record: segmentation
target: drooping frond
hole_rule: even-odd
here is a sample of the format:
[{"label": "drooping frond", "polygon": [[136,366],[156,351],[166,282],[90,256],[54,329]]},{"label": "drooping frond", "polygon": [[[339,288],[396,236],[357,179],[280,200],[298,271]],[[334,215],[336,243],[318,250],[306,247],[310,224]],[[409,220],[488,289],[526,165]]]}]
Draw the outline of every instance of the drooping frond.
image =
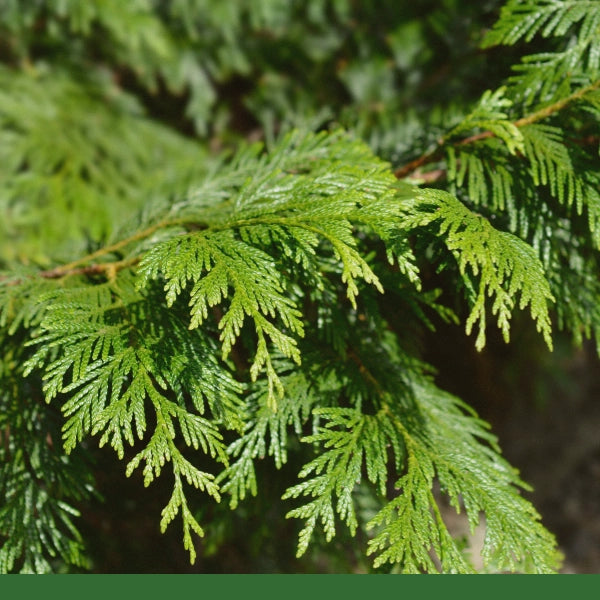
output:
[{"label": "drooping frond", "polygon": [[[542,265],[533,248],[519,238],[509,233],[496,230],[485,217],[472,212],[449,193],[436,190],[422,190],[418,198],[407,209],[407,220],[412,225],[421,227],[436,224],[436,235],[441,236],[456,260],[467,292],[471,308],[465,325],[468,334],[476,323],[479,329],[475,345],[479,349],[484,347],[487,314],[486,310],[487,298],[492,298],[491,312],[495,317],[505,339],[509,339],[510,319],[515,306],[523,309],[529,306],[531,315],[549,347],[552,347],[551,326],[548,304],[554,300]],[[517,304],[517,295],[521,296]]]},{"label": "drooping frond", "polygon": [[387,446],[392,444],[395,454],[395,462],[400,464],[405,450],[390,432],[388,420],[382,415],[365,415],[354,409],[333,408],[329,409],[317,409],[317,414],[327,422],[317,433],[304,439],[306,443],[322,444],[325,451],[304,467],[298,477],[308,479],[288,489],[282,499],[304,496],[312,499],[302,506],[290,511],[287,516],[305,520],[305,525],[299,536],[298,557],[306,551],[316,525],[323,527],[327,541],[331,540],[336,532],[335,523],[337,514],[354,536],[358,524],[352,494],[362,477],[363,463],[366,464],[368,480],[383,493],[388,475]]},{"label": "drooping frond", "polygon": [[302,371],[296,370],[289,364],[289,374],[281,376],[282,384],[287,393],[278,402],[276,412],[269,401],[269,391],[267,386],[261,386],[247,398],[245,433],[228,446],[228,453],[231,457],[231,464],[217,477],[217,482],[221,484],[221,492],[230,495],[230,507],[235,509],[248,493],[256,496],[258,491],[254,461],[264,459],[267,455],[272,456],[276,467],[280,468],[287,462],[289,438],[288,429],[300,437],[304,425],[311,416],[311,409],[322,400],[324,384],[321,379],[319,389]]},{"label": "drooping frond", "polygon": [[[144,485],[150,485],[168,463],[172,468],[175,486],[172,497],[164,511],[161,526],[163,530],[180,510],[183,521],[185,543],[193,560],[196,550],[189,539],[190,531],[202,531],[189,509],[182,486],[184,482],[219,499],[218,487],[214,482],[214,475],[198,469],[184,454],[180,446],[200,451],[223,463],[228,463],[219,427],[240,428],[239,401],[240,386],[218,362],[214,354],[215,347],[206,334],[190,331],[174,312],[154,307],[154,299],[142,296],[135,292],[132,279],[120,277],[119,282],[57,291],[40,325],[41,333],[31,341],[39,348],[25,364],[25,374],[43,367],[45,401],[61,398],[65,422],[62,435],[65,450],[70,453],[87,435],[100,435],[100,446],[109,443],[123,459],[126,445],[133,446],[138,441],[146,441],[127,466],[127,475],[143,464]],[[210,419],[201,415],[210,410]]]},{"label": "drooping frond", "polygon": [[[558,211],[548,199],[548,195],[564,207],[559,214],[570,215],[586,215],[592,241],[597,245],[600,234],[598,217],[599,211],[599,199],[596,183],[593,175],[582,177],[578,175],[572,155],[576,150],[569,147],[561,129],[554,126],[535,123],[518,128],[521,150],[519,156],[514,158],[509,155],[501,142],[494,137],[483,138],[478,144],[447,147],[448,167],[447,176],[455,193],[464,195],[473,205],[493,212],[495,218],[505,214],[509,230],[530,241],[535,248],[540,248],[539,257],[548,262],[548,246],[541,250],[540,239],[551,240],[550,228],[565,226],[558,215],[552,219],[549,214]],[[579,151],[579,159],[586,160],[590,158]]]},{"label": "drooping frond", "polygon": [[596,347],[600,353],[600,310],[597,303],[598,294],[600,294],[600,282],[597,276],[600,266],[595,254],[583,259],[580,253],[580,248],[570,243],[571,237],[563,242],[566,247],[559,259],[558,253],[553,258],[554,262],[549,272],[549,280],[554,295],[558,298],[556,309],[558,328],[570,332],[576,345],[581,346],[582,342],[587,339],[595,340]]},{"label": "drooping frond", "polygon": [[515,470],[499,456],[495,440],[484,423],[464,410],[465,406],[455,398],[440,391],[427,382],[414,384],[414,413],[394,409],[388,416],[391,430],[405,449],[404,473],[395,484],[399,494],[386,504],[368,525],[375,530],[375,536],[369,543],[369,553],[376,554],[375,565],[389,563],[402,565],[404,572],[437,571],[433,556],[438,558],[442,572],[469,572],[471,567],[467,564],[445,526],[436,499],[431,491],[435,479],[457,513],[464,510],[472,529],[479,523],[481,513],[485,514],[486,531],[482,553],[484,563],[498,569],[546,572],[558,559],[552,538],[539,522],[539,515],[517,490],[524,485]]},{"label": "drooping frond", "polygon": [[[382,507],[367,526],[376,532],[369,544],[369,554],[376,554],[375,567],[388,563],[398,565],[402,572],[471,572],[471,567],[444,523],[437,498],[433,491],[436,482],[458,513],[464,511],[472,528],[478,525],[482,514],[486,515],[486,535],[482,556],[486,564],[503,570],[535,569],[534,564],[550,564],[556,560],[552,538],[539,523],[539,515],[520,495],[517,488],[525,486],[515,471],[500,457],[496,441],[482,422],[457,399],[438,390],[430,382],[414,380],[412,400],[407,403],[390,395],[377,414],[364,414],[360,410],[337,407],[316,410],[323,422],[316,433],[303,440],[320,448],[319,456],[304,466],[299,476],[307,480],[287,489],[283,499],[299,498],[306,502],[289,512],[288,516],[300,519],[305,523],[299,537],[298,555],[305,551],[316,528],[322,528],[328,541],[335,537],[337,520],[343,521],[352,533],[358,525],[356,510],[356,495],[363,478],[370,482],[378,492]],[[391,500],[385,500],[386,482],[394,470],[403,473],[395,484],[398,494]],[[541,554],[534,556],[529,549],[532,543]],[[445,430],[444,441],[437,438],[437,431]]]},{"label": "drooping frond", "polygon": [[569,206],[576,202],[578,210],[581,214],[585,193],[585,187],[583,182],[576,176],[571,159],[564,144],[562,133],[559,129],[545,125],[536,124],[526,126],[521,129],[524,139],[524,154],[529,159],[531,175],[535,186],[548,186],[552,195],[558,199],[560,203]]}]

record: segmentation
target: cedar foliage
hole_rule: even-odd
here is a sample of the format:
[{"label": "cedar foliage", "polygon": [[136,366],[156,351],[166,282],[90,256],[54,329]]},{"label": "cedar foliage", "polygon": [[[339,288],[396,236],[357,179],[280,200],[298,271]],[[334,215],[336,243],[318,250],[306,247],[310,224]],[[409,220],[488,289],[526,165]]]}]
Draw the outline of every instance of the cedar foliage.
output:
[{"label": "cedar foliage", "polygon": [[271,460],[276,474],[291,463],[301,465],[295,482],[268,503],[284,502],[288,517],[298,521],[298,556],[339,535],[359,536],[375,570],[399,572],[473,572],[467,553],[443,522],[439,493],[475,527],[484,515],[486,528],[483,556],[487,570],[545,573],[560,567],[555,540],[522,492],[529,487],[505,460],[489,427],[468,405],[436,386],[433,369],[419,355],[419,332],[443,321],[461,322],[480,351],[490,328],[498,328],[508,343],[514,316],[525,310],[550,349],[556,329],[570,332],[576,345],[600,333],[598,122],[600,118],[600,3],[596,0],[513,0],[468,7],[454,0],[423,3],[382,2],[368,8],[346,0],[227,2],[207,0],[58,2],[4,0],[0,2],[0,515],[0,572],[43,572],[90,568],[78,515],[96,495],[93,458],[98,446],[112,447],[128,476],[140,470],[145,486],[166,478],[171,494],[158,519],[161,531],[177,526],[192,563],[202,548],[207,503],[222,502],[237,511],[267,487],[258,474],[258,462]]}]

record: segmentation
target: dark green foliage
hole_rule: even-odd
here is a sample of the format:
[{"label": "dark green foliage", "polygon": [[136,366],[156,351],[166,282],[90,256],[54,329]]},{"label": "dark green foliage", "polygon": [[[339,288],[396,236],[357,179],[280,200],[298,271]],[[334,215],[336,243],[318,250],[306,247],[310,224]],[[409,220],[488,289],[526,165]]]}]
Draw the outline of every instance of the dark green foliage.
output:
[{"label": "dark green foliage", "polygon": [[93,493],[93,478],[89,470],[89,463],[79,450],[66,456],[61,446],[61,424],[60,415],[44,406],[38,396],[39,381],[24,377],[20,364],[24,354],[2,336],[0,340],[4,349],[0,366],[0,395],[2,410],[0,417],[1,436],[0,441],[0,493],[3,499],[0,511],[0,520],[5,538],[0,554],[0,570],[5,573],[17,569],[23,572],[51,572],[65,564],[88,567],[83,542],[76,523],[79,512],[75,506],[83,500],[89,500]]},{"label": "dark green foliage", "polygon": [[[128,477],[140,471],[144,486],[168,480],[169,495],[158,519],[161,531],[177,520],[191,561],[220,542],[206,531],[227,530],[227,511],[209,508],[221,500],[240,515],[248,504],[280,503],[299,524],[298,557],[339,536],[360,539],[374,570],[400,572],[473,572],[473,565],[443,520],[441,496],[474,527],[485,521],[484,562],[486,571],[553,572],[560,566],[555,540],[522,492],[529,487],[505,460],[489,427],[463,402],[440,389],[419,350],[420,332],[444,321],[461,322],[481,351],[490,327],[497,327],[508,344],[516,312],[526,311],[550,349],[555,327],[569,331],[577,344],[600,333],[599,283],[600,205],[598,161],[600,1],[542,0],[472,3],[449,0],[422,3],[286,2],[215,2],[211,0],[50,2],[0,0],[0,461],[0,571],[43,572],[89,567],[77,517],[94,495],[94,463],[98,445],[113,448]],[[298,476],[275,497],[261,498],[271,487],[260,476],[268,461],[271,477],[293,466]]]}]

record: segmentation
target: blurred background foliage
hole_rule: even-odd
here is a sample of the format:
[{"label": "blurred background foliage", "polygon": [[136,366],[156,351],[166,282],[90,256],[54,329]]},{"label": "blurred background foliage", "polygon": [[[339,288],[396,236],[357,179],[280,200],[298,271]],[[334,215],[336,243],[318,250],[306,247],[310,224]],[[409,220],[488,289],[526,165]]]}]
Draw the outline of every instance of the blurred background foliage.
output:
[{"label": "blurred background foliage", "polygon": [[[116,0],[0,0],[0,205],[5,216],[1,225],[0,260],[33,260],[41,265],[80,252],[72,240],[86,239],[92,246],[109,237],[115,223],[123,220],[151,196],[180,191],[183,184],[207,170],[208,152],[233,147],[242,138],[272,136],[278,129],[304,123],[316,126],[334,120],[364,136],[380,155],[400,165],[438,139],[441,119],[454,110],[458,118],[483,89],[496,85],[508,74],[511,52],[477,50],[486,28],[496,19],[499,2],[465,3],[449,0],[412,3],[387,0],[367,4],[348,0],[260,0],[250,3],[239,0],[120,1]],[[69,221],[58,224],[51,219],[49,195],[63,215],[70,210]],[[95,216],[79,224],[76,213]]]},{"label": "blurred background foliage", "polygon": [[[0,0],[0,267],[23,262],[43,266],[71,260],[102,245],[135,218],[136,210],[175,198],[219,163],[220,157],[244,140],[271,139],[281,130],[297,124],[316,128],[336,122],[364,137],[377,153],[399,168],[432,147],[451,119],[460,119],[484,90],[499,87],[520,55],[521,47],[479,49],[481,40],[498,15],[502,1],[409,0],[307,0]],[[287,507],[270,501],[292,484],[301,464],[292,460],[279,471],[265,464],[259,483],[267,492],[231,512],[226,504],[197,508],[208,531],[199,561],[191,568],[177,532],[159,534],[157,518],[169,492],[158,483],[147,491],[135,476],[128,481],[110,450],[95,450],[97,484],[104,500],[93,503],[84,513],[83,535],[90,532],[92,567],[95,572],[364,572],[368,568],[353,542],[339,535],[332,544],[317,543],[313,552],[299,560],[294,557],[295,524],[283,518]],[[598,391],[597,361],[585,347],[578,353],[559,338],[555,355],[549,354],[527,320],[513,325],[513,343],[509,346],[492,337],[485,351],[477,354],[459,326],[441,325],[437,332],[417,339],[425,358],[439,369],[439,384],[465,399],[493,424],[508,457],[541,492],[533,500],[567,551],[579,522],[569,521],[557,494],[548,490],[541,465],[575,434],[565,426],[588,408],[588,398]],[[362,509],[367,520],[373,510],[366,501]]]}]

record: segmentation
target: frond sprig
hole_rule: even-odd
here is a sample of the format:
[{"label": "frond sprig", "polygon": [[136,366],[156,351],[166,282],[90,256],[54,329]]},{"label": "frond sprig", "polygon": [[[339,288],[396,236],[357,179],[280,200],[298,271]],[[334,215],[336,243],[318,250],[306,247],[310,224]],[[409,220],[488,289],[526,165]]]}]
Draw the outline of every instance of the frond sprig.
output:
[{"label": "frond sprig", "polygon": [[[232,462],[217,476],[217,481],[221,486],[221,492],[230,495],[230,505],[233,510],[245,499],[248,492],[254,496],[259,492],[254,461],[264,459],[267,455],[272,456],[275,465],[279,470],[288,460],[288,445],[290,432],[300,436],[306,423],[313,417],[312,410],[316,404],[321,402],[327,387],[327,378],[314,382],[301,371],[290,364],[288,368],[289,373],[281,375],[282,383],[286,393],[278,402],[277,411],[273,411],[269,398],[268,386],[258,384],[258,389],[247,397],[246,404],[246,424],[244,433],[230,444],[227,450]],[[284,371],[284,366],[278,365],[278,373]]]},{"label": "frond sprig", "polygon": [[[433,492],[437,482],[452,506],[459,513],[464,510],[472,529],[478,525],[482,514],[486,515],[487,530],[482,556],[486,565],[508,570],[531,569],[543,556],[531,556],[530,543],[544,556],[545,565],[557,560],[553,540],[539,522],[539,516],[520,494],[519,488],[526,487],[517,474],[500,456],[495,438],[489,432],[485,423],[457,399],[436,389],[427,381],[415,382],[413,403],[410,407],[389,395],[377,414],[364,414],[360,410],[335,407],[316,410],[324,422],[316,433],[302,440],[321,448],[318,457],[306,464],[299,474],[305,481],[291,487],[284,494],[283,499],[302,498],[306,503],[288,512],[288,516],[302,520],[305,524],[299,535],[298,556],[305,552],[316,528],[322,528],[328,542],[336,534],[336,520],[341,520],[353,532],[358,526],[355,495],[363,478],[374,485],[383,506],[365,527],[376,531],[369,544],[368,553],[377,555],[373,566],[396,565],[405,573],[442,572],[470,573],[472,569],[443,520],[438,499]],[[404,472],[395,484],[397,495],[386,500],[388,482],[394,472]],[[438,440],[437,431],[448,429],[448,440]]]},{"label": "frond sprig", "polygon": [[[471,311],[466,322],[466,331],[469,335],[474,325],[478,324],[478,333],[475,345],[480,351],[485,344],[486,316],[486,304],[488,296],[493,298],[491,310],[506,341],[509,339],[510,321],[513,310],[517,305],[521,310],[529,306],[531,315],[549,347],[552,347],[551,326],[548,304],[554,301],[543,267],[533,248],[511,233],[495,230],[486,218],[471,211],[450,194],[439,190],[423,190],[412,205],[407,204],[407,219],[411,226],[420,227],[438,223],[437,235],[443,236],[447,247],[455,257],[471,304]],[[520,297],[518,305],[515,299],[518,293]]]},{"label": "frond sprig", "polygon": [[[287,516],[304,520],[305,524],[299,535],[297,555],[301,556],[307,549],[316,526],[322,526],[327,541],[331,541],[336,532],[336,513],[354,536],[358,524],[352,494],[362,478],[363,463],[367,464],[367,478],[383,493],[387,477],[387,447],[391,442],[388,422],[380,415],[365,415],[354,409],[337,408],[319,408],[314,411],[327,422],[317,433],[302,440],[307,443],[322,444],[326,451],[303,467],[299,474],[299,478],[311,478],[288,489],[282,499],[305,497],[314,498],[306,504],[288,512]],[[395,462],[401,462],[403,448],[394,442],[394,449],[399,455],[395,457]]]},{"label": "frond sprig", "polygon": [[[40,325],[41,333],[28,344],[40,346],[25,365],[26,374],[39,369],[43,371],[45,396],[48,402],[61,398],[65,421],[62,431],[64,449],[71,453],[86,436],[99,435],[99,445],[110,444],[120,458],[124,458],[126,445],[145,444],[127,464],[127,476],[143,463],[144,484],[148,485],[160,474],[165,464],[171,464],[176,485],[172,499],[165,510],[161,524],[163,530],[180,510],[184,523],[184,537],[192,559],[196,552],[188,541],[191,531],[200,532],[201,528],[191,515],[182,490],[183,481],[219,500],[220,496],[212,474],[199,469],[182,453],[179,443],[227,465],[228,461],[220,428],[242,428],[239,410],[241,387],[217,361],[212,352],[215,348],[210,338],[189,332],[186,324],[165,308],[159,314],[152,306],[153,300],[145,299],[134,290],[133,279],[121,276],[118,281],[74,289],[58,289]],[[209,406],[212,419],[200,416]],[[61,349],[59,353],[48,353],[51,348]],[[143,442],[150,429],[150,438]]]},{"label": "frond sprig", "polygon": [[[553,539],[540,523],[539,515],[520,494],[519,489],[526,487],[517,474],[499,455],[495,439],[487,430],[487,425],[477,418],[457,399],[436,389],[426,382],[415,383],[415,419],[391,406],[388,415],[406,450],[405,472],[395,484],[398,493],[371,521],[367,527],[376,529],[376,535],[369,543],[369,554],[378,554],[374,564],[402,564],[404,572],[437,571],[431,552],[439,561],[442,572],[470,572],[471,568],[459,551],[441,519],[436,500],[430,490],[435,479],[457,512],[464,510],[472,530],[479,522],[481,514],[485,514],[486,532],[482,554],[484,563],[500,570],[536,569],[536,565],[557,563]],[[447,428],[448,437],[438,438],[436,434]]]}]

